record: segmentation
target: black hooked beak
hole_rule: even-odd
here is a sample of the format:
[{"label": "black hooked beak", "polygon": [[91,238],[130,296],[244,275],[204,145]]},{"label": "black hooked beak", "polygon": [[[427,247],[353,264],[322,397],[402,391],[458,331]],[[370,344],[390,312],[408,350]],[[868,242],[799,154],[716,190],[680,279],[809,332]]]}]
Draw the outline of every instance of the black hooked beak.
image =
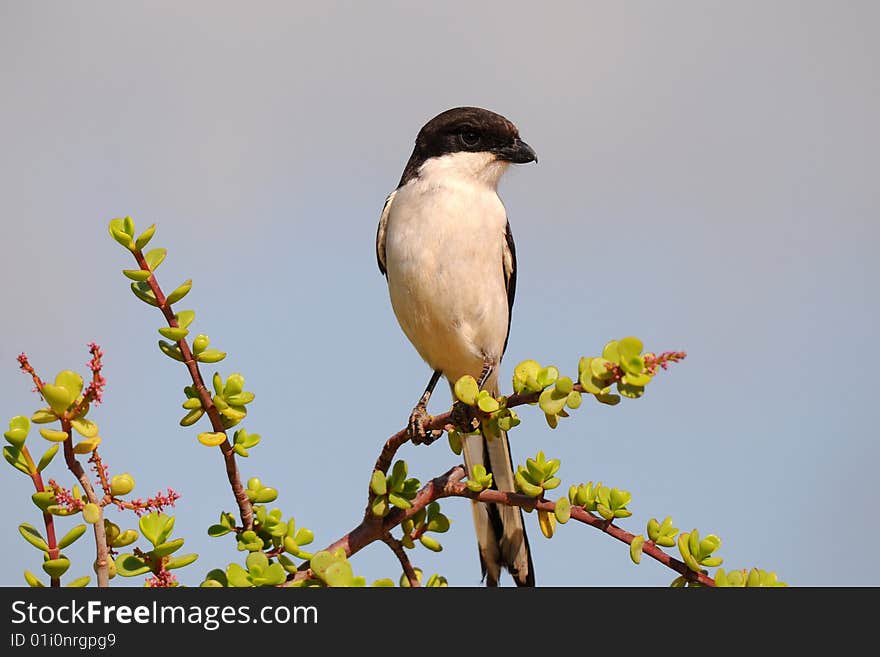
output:
[{"label": "black hooked beak", "polygon": [[498,148],[495,152],[500,159],[513,163],[519,163],[538,162],[538,157],[534,150],[526,143],[517,137],[512,143]]}]

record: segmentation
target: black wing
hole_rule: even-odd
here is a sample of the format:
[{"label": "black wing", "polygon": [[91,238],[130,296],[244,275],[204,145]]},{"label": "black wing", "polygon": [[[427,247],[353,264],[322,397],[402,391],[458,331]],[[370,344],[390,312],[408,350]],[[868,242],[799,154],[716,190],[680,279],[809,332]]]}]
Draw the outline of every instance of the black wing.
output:
[{"label": "black wing", "polygon": [[386,197],[377,230],[376,245],[376,249],[377,261],[380,272],[386,276],[385,250],[386,234],[387,224],[391,206],[396,190]]},{"label": "black wing", "polygon": [[515,298],[517,269],[515,245],[509,222],[509,220],[506,225],[505,243],[503,246],[503,270],[507,292],[509,312],[507,333],[502,354],[505,352],[509,338],[513,304]]}]

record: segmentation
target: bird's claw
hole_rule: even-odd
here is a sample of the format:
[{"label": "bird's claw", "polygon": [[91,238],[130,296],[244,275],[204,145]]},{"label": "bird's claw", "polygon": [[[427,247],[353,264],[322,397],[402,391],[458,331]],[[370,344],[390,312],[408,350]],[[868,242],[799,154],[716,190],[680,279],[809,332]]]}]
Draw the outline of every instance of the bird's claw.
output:
[{"label": "bird's claw", "polygon": [[442,430],[429,430],[425,428],[433,418],[428,414],[424,405],[417,405],[413,410],[410,416],[408,424],[408,432],[410,440],[416,445],[423,444],[431,444],[443,434]]}]

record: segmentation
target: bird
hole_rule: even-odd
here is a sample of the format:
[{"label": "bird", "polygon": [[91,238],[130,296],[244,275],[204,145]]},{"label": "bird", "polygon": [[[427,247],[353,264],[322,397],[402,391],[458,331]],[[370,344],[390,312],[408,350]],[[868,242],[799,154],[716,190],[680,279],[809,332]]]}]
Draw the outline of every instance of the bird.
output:
[{"label": "bird", "polygon": [[[498,396],[500,364],[508,343],[517,277],[516,250],[507,214],[496,187],[509,165],[537,162],[535,150],[521,139],[516,125],[502,115],[477,107],[457,107],[438,114],[421,128],[396,189],[387,196],[377,229],[376,252],[379,269],[386,278],[392,308],[403,332],[433,373],[407,424],[413,443],[430,443],[432,435],[424,429],[430,419],[426,406],[439,379],[445,376],[451,388],[461,376],[470,375],[493,396]],[[498,586],[502,570],[507,570],[517,586],[535,586],[535,575],[521,509],[516,507],[472,502],[483,581],[489,586]],[[480,463],[493,475],[493,489],[515,491],[513,465],[506,431],[491,435],[485,427],[478,433],[463,437],[463,454],[468,474]]]}]

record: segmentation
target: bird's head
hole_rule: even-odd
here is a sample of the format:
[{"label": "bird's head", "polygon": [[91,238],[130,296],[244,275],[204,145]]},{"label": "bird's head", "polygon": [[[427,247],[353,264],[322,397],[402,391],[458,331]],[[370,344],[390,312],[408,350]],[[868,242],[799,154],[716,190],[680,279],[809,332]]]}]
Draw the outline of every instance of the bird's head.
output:
[{"label": "bird's head", "polygon": [[534,150],[521,139],[517,127],[505,117],[485,109],[470,107],[460,107],[445,111],[427,122],[418,133],[414,150],[403,176],[402,183],[418,175],[424,165],[432,164],[447,170],[449,174],[471,175],[495,185],[509,164],[537,162],[537,156]]}]

